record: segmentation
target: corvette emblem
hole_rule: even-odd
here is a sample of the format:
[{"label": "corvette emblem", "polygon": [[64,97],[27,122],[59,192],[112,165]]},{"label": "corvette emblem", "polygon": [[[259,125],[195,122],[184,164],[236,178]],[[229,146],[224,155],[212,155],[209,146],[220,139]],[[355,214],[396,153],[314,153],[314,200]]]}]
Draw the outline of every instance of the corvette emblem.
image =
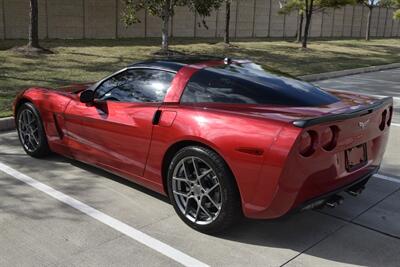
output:
[{"label": "corvette emblem", "polygon": [[367,126],[369,124],[370,120],[369,119],[363,122],[359,122],[358,124],[360,128],[364,130]]}]

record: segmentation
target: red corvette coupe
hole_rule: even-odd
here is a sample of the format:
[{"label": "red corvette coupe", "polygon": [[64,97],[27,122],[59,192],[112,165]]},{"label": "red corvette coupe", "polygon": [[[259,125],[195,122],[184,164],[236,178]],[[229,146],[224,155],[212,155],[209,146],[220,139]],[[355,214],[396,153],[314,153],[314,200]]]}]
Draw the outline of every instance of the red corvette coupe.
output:
[{"label": "red corvette coupe", "polygon": [[55,90],[36,87],[25,90],[16,99],[14,109],[20,141],[26,152],[33,157],[44,157],[51,151],[104,169],[163,194],[168,195],[176,211],[185,223],[201,232],[212,233],[221,231],[230,225],[241,215],[251,218],[277,218],[291,211],[326,205],[335,206],[342,198],[336,193],[345,191],[353,195],[359,194],[370,177],[377,172],[386,147],[393,110],[391,98],[377,99],[362,95],[339,91],[325,91],[305,82],[275,74],[250,61],[209,58],[170,58],[151,60],[134,64],[94,84],[76,85]]}]

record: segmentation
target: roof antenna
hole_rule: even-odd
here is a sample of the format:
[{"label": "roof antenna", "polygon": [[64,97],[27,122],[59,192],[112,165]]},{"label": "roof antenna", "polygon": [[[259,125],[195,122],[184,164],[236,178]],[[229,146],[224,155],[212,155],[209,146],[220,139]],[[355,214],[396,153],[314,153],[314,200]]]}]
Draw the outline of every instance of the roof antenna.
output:
[{"label": "roof antenna", "polygon": [[227,65],[231,64],[232,63],[232,59],[228,57],[224,58],[224,64]]}]

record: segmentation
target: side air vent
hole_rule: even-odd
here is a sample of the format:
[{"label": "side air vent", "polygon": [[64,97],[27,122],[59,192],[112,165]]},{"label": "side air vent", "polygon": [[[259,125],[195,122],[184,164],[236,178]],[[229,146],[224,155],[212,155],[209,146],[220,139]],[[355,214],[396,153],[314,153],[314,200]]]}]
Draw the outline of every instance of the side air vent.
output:
[{"label": "side air vent", "polygon": [[60,127],[57,119],[57,115],[55,114],[53,114],[53,117],[56,130],[58,135],[60,139],[63,139],[64,136],[63,132]]}]

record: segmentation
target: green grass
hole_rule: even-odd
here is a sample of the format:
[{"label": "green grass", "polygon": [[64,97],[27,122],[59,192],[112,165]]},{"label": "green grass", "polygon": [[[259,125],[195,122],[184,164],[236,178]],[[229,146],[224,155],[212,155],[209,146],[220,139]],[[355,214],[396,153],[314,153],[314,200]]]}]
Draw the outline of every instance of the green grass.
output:
[{"label": "green grass", "polygon": [[[21,89],[35,85],[50,87],[55,87],[77,82],[95,81],[133,62],[151,57],[152,53],[159,49],[159,39],[146,40],[142,39],[124,39],[122,40],[57,40],[41,41],[42,46],[51,49],[55,54],[35,56],[28,56],[11,51],[12,47],[25,44],[25,40],[9,41],[0,41],[0,117],[11,115],[11,106],[12,100]],[[249,58],[264,65],[296,76],[362,67],[400,62],[400,39],[378,39],[368,42],[360,40],[312,40],[307,51],[299,49],[299,44],[289,41],[281,41],[262,39],[252,40],[240,39],[233,42],[234,47],[226,48],[219,40],[209,39],[173,39],[171,49],[186,53],[197,54],[223,55],[237,57]]]}]

